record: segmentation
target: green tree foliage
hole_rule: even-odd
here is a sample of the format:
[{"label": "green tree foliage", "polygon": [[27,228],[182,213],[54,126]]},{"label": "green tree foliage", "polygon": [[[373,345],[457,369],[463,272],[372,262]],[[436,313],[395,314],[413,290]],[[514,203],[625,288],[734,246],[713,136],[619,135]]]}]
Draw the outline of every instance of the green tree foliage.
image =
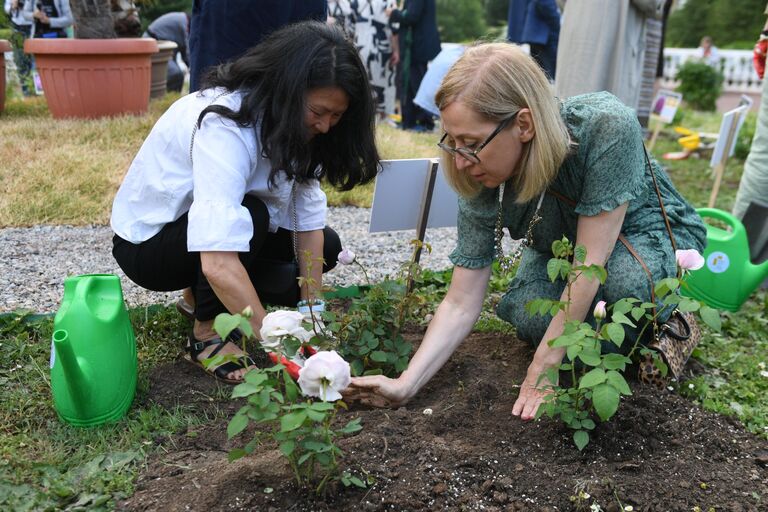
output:
[{"label": "green tree foliage", "polygon": [[484,0],[485,17],[486,21],[489,26],[499,26],[507,23],[508,10],[509,0]]},{"label": "green tree foliage", "polygon": [[442,42],[463,42],[475,40],[485,35],[487,29],[483,5],[483,0],[437,0],[437,21]]},{"label": "green tree foliage", "polygon": [[715,45],[721,48],[736,48],[751,49],[765,21],[764,11],[766,6],[766,0],[689,0],[681,8],[673,10],[668,21],[665,45],[669,47],[697,48],[701,39],[705,35],[712,37]]}]

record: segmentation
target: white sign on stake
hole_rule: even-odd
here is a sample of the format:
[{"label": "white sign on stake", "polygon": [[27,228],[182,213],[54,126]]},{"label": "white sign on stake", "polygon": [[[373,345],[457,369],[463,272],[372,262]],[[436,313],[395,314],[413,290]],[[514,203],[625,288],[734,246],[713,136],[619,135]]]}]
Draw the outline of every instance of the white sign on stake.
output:
[{"label": "white sign on stake", "polygon": [[[745,117],[748,107],[747,105],[742,105],[724,114],[716,144],[713,150],[710,166],[714,167],[723,162],[726,151],[728,156],[731,156],[734,152],[739,130],[742,124],[742,119]],[[737,120],[737,126],[733,126],[734,120]],[[729,148],[725,148],[730,143]]]},{"label": "white sign on stake", "polygon": [[[370,233],[378,232],[417,229],[422,213],[423,202],[428,195],[427,191],[432,165],[436,159],[410,159],[406,160],[382,160],[382,169],[376,179],[369,229]],[[442,169],[438,167],[430,203],[427,227],[431,228],[456,226],[458,214],[458,196],[448,184],[443,174]]]}]

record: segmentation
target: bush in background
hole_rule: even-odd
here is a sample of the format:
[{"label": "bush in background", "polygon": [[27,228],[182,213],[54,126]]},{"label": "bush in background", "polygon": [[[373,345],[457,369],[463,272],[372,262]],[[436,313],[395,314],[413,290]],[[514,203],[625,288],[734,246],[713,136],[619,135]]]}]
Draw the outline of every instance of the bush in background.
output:
[{"label": "bush in background", "polygon": [[486,34],[487,28],[483,6],[483,0],[437,0],[437,22],[442,42],[461,42],[472,41],[482,37]]},{"label": "bush in background", "polygon": [[716,101],[722,90],[723,76],[718,70],[699,60],[690,60],[681,65],[675,78],[681,82],[677,90],[683,94],[684,99],[694,110],[713,111],[716,109]]}]

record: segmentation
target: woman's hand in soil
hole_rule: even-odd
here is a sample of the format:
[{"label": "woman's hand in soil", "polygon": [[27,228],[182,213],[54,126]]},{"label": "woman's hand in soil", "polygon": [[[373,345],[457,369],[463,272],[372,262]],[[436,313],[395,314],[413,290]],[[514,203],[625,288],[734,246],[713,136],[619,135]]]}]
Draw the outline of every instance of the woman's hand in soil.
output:
[{"label": "woman's hand in soil", "polygon": [[393,379],[379,375],[374,376],[369,376],[352,378],[351,385],[342,393],[345,400],[352,401],[356,401],[366,405],[377,407],[398,407],[405,404],[410,398],[409,389],[400,379]]},{"label": "woman's hand in soil", "polygon": [[542,369],[531,364],[528,369],[526,378],[521,385],[519,395],[513,407],[512,414],[516,416],[520,416],[522,420],[530,420],[535,418],[537,410],[551,392],[549,387],[553,384],[545,376],[546,368]]}]

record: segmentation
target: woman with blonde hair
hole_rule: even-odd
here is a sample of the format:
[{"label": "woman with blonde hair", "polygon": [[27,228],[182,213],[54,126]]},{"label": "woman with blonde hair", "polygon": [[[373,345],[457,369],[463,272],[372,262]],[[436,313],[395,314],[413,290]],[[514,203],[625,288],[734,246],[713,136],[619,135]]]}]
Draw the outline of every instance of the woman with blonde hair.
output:
[{"label": "woman with blonde hair", "polygon": [[[502,255],[501,240],[505,226],[513,239],[523,239],[518,269],[497,309],[498,316],[514,325],[518,337],[537,347],[511,413],[532,420],[546,393],[545,371],[562,363],[565,348],[551,348],[547,342],[563,333],[565,314],[529,317],[524,308],[531,299],[544,298],[571,302],[569,318],[594,323],[592,312],[599,301],[613,302],[629,296],[651,301],[651,287],[646,268],[654,281],[676,274],[676,262],[661,203],[678,247],[703,250],[706,230],[693,208],[682,198],[658,164],[646,156],[641,129],[634,112],[609,93],[591,93],[559,102],[540,67],[516,46],[501,42],[469,47],[446,75],[436,96],[445,132],[438,145],[443,151],[443,166],[449,181],[459,194],[458,243],[450,258],[455,266],[451,284],[408,368],[396,380],[377,376],[354,378],[348,396],[377,406],[405,404],[442,366],[473,327],[481,311],[495,256],[503,268],[512,268],[515,262]],[[563,281],[549,282],[546,269],[553,241],[564,237],[586,248],[586,264],[605,265],[609,277],[604,284],[582,276],[572,281],[569,298]],[[637,339],[637,332],[627,328],[627,337]],[[617,350],[612,343],[602,351]]]}]

